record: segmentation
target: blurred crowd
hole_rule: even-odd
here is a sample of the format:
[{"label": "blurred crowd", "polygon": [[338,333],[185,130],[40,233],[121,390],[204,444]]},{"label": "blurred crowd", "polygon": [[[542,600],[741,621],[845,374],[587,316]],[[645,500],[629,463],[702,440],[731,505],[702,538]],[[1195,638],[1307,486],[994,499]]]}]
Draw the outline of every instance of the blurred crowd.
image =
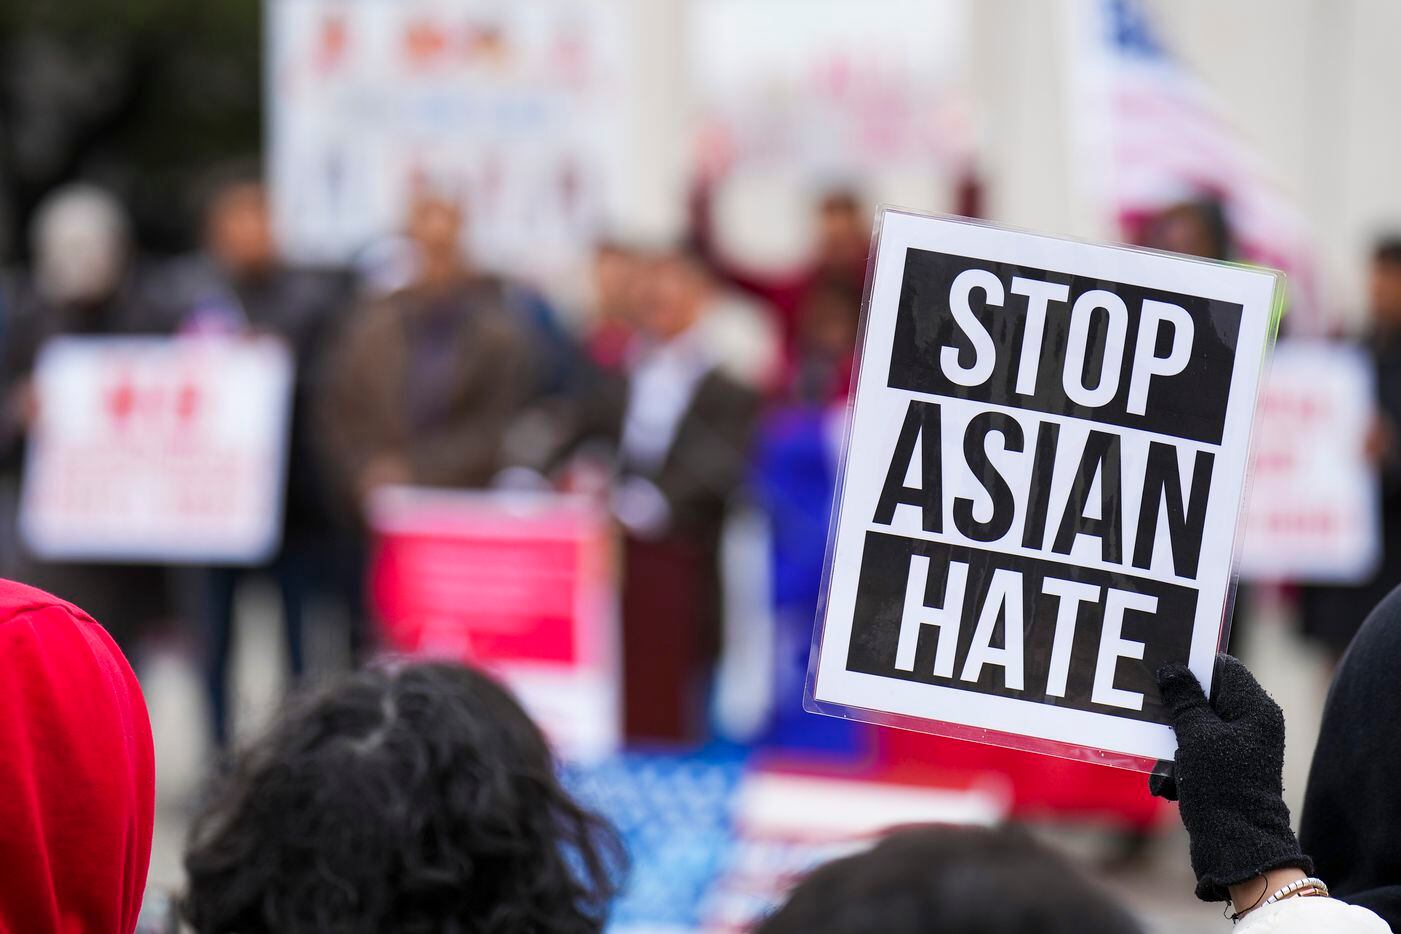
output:
[{"label": "blurred crowd", "polygon": [[234,166],[209,183],[196,252],[174,257],[150,256],[134,238],[124,207],[110,192],[82,183],[55,190],[33,214],[28,267],[9,271],[0,284],[6,514],[13,519],[26,437],[40,406],[30,377],[44,342],[63,335],[271,334],[283,338],[295,355],[296,373],[282,540],[277,554],[262,568],[192,568],[44,562],[30,555],[11,524],[4,538],[4,573],[72,599],[102,621],[139,665],[144,644],[175,632],[191,634],[203,661],[214,739],[229,736],[228,683],[236,592],[244,579],[266,576],[279,590],[290,671],[299,676],[307,667],[306,621],[311,607],[333,606],[352,659],[371,653],[375,635],[364,600],[368,505],[377,487],[402,485],[472,489],[557,489],[587,492],[606,504],[620,529],[627,736],[694,741],[706,734],[708,677],[721,648],[719,547],[728,508],[744,490],[771,496],[773,508],[804,515],[794,544],[806,550],[802,602],[815,604],[822,538],[857,330],[871,219],[854,192],[828,191],[815,205],[813,258],[801,268],[778,273],[744,268],[726,257],[711,228],[709,190],[696,190],[689,235],[666,247],[601,240],[592,251],[588,308],[560,309],[539,286],[478,265],[465,246],[469,206],[426,189],[405,206],[402,233],[366,251],[354,269],[304,269],[288,263],[278,250],[267,188],[256,173]]},{"label": "blurred crowd", "polygon": [[[9,521],[3,540],[4,573],[71,598],[95,614],[139,664],[146,642],[178,633],[198,647],[216,744],[230,735],[229,675],[237,589],[249,577],[266,577],[278,589],[292,677],[307,670],[307,619],[312,608],[331,606],[349,659],[373,653],[376,629],[364,598],[369,502],[383,485],[581,491],[607,505],[620,533],[625,733],[630,740],[698,741],[710,734],[714,669],[723,651],[721,542],[730,512],[739,504],[767,518],[775,662],[769,739],[822,746],[846,728],[803,716],[799,705],[856,346],[872,218],[855,190],[829,190],[813,200],[810,260],[792,270],[753,269],[728,254],[713,225],[711,184],[693,188],[687,236],[665,247],[602,239],[593,246],[585,308],[560,308],[546,288],[477,264],[465,245],[471,205],[424,189],[405,205],[402,232],[365,251],[352,269],[306,269],[290,264],[278,249],[267,187],[254,170],[234,166],[210,180],[196,251],[162,258],[142,251],[119,200],[100,188],[78,183],[54,191],[33,215],[28,268],[10,270],[0,282],[0,450],[6,477],[4,514],[13,520],[26,436],[39,408],[30,378],[40,347],[60,335],[270,334],[283,338],[295,355],[296,373],[282,538],[266,566],[191,568],[44,562],[30,556]],[[1372,269],[1370,346],[1378,373],[1379,415],[1370,454],[1382,466],[1385,560],[1373,580],[1359,587],[1302,590],[1303,628],[1339,655],[1365,614],[1401,576],[1401,503],[1393,476],[1401,467],[1401,357],[1401,243],[1386,239],[1377,246]],[[1206,198],[1165,209],[1139,231],[1145,245],[1217,259],[1233,258],[1230,228],[1221,204]]]},{"label": "blurred crowd", "polygon": [[[99,619],[139,672],[153,644],[183,640],[200,661],[213,744],[226,747],[233,732],[230,676],[240,589],[255,577],[277,588],[292,682],[315,666],[309,620],[334,618],[348,669],[377,655],[377,625],[367,594],[367,561],[374,539],[372,506],[383,487],[572,492],[592,497],[612,518],[618,539],[623,737],[630,744],[694,748],[717,732],[717,673],[734,630],[722,549],[737,513],[763,517],[773,664],[762,679],[775,700],[746,738],[771,748],[860,751],[876,730],[803,713],[801,699],[859,333],[872,216],[856,191],[830,190],[813,199],[810,259],[793,270],[750,269],[728,254],[713,225],[711,185],[693,189],[686,236],[668,246],[602,239],[592,247],[586,307],[561,307],[552,288],[479,265],[467,247],[471,205],[424,188],[404,208],[402,230],[344,269],[300,269],[279,252],[268,189],[256,173],[238,167],[214,178],[205,201],[197,251],[169,258],[144,252],[118,198],[89,184],[57,188],[34,214],[28,263],[0,279],[0,443],[6,523],[0,573],[62,595]],[[372,667],[285,711],[268,734],[233,761],[196,821],[184,860],[191,887],[181,911],[202,930],[235,930],[251,912],[324,931],[299,911],[338,904],[339,881],[299,874],[299,840],[311,840],[341,879],[361,879],[381,918],[406,910],[396,885],[436,887],[456,899],[474,886],[448,869],[506,842],[515,859],[487,889],[511,912],[536,902],[574,923],[559,930],[598,930],[626,859],[608,827],[569,798],[552,772],[543,739],[513,700],[479,675],[450,666],[400,667]],[[258,568],[44,562],[28,552],[14,524],[27,438],[44,404],[31,379],[44,343],[64,335],[276,335],[296,360],[282,535],[275,555]],[[870,854],[815,875],[764,930],[814,929],[845,904],[855,914],[827,930],[861,931],[888,908],[893,931],[926,918],[929,905],[884,905],[883,886],[914,890],[975,863],[987,879],[1015,852],[1032,878],[1098,900],[1072,872],[1017,832],[936,831],[894,837]],[[1383,561],[1373,578],[1357,586],[1295,589],[1305,632],[1340,657],[1368,612],[1401,578],[1401,241],[1384,239],[1373,254],[1368,347],[1377,375],[1377,416],[1368,451],[1382,474]],[[1162,816],[1137,775],[1039,759],[1031,769],[1021,754],[884,730],[886,762],[992,769],[1011,777],[1020,807],[1117,808],[1140,836]],[[365,816],[410,813],[422,808],[429,838],[464,821],[449,850],[426,852],[407,869],[379,865],[335,829]],[[1207,198],[1165,209],[1138,232],[1143,245],[1216,259],[1233,259],[1230,228],[1221,205]],[[1307,871],[1269,766],[1261,768],[1272,815],[1264,844],[1285,848],[1264,879],[1285,884]],[[1028,891],[999,930],[1077,930],[1077,909]],[[1260,762],[1282,757],[1283,733],[1271,727],[1279,708],[1243,673],[1236,700],[1259,705]],[[1255,880],[1254,834],[1191,826],[1194,841],[1221,838],[1227,868]],[[494,772],[509,776],[500,800],[466,807],[450,776]],[[388,818],[366,831],[392,862],[425,843]],[[1182,714],[1183,753],[1215,764],[1220,735],[1183,733],[1199,721]],[[901,868],[952,847],[959,857],[924,880]],[[1119,906],[1095,900],[1104,930],[1136,930]],[[1209,787],[1245,785],[1249,772],[1213,773]],[[1223,882],[1207,894],[1239,903],[1249,896]],[[584,866],[559,865],[555,834]],[[481,820],[510,812],[499,839]],[[1182,711],[1201,707],[1187,680]],[[1215,802],[1228,817],[1244,804]]]}]

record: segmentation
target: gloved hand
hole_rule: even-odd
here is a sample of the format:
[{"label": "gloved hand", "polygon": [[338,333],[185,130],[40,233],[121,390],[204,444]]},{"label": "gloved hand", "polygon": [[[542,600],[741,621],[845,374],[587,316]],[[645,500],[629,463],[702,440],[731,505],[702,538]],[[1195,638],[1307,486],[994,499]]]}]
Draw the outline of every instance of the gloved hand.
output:
[{"label": "gloved hand", "polygon": [[1184,664],[1164,665],[1156,677],[1179,744],[1174,764],[1150,776],[1150,790],[1156,795],[1180,802],[1181,815],[1190,837],[1191,863],[1197,878],[1196,896],[1205,901],[1228,901],[1227,886],[1245,882],[1273,868],[1296,867],[1312,874],[1312,861],[1301,853],[1282,795],[1284,724],[1282,712],[1239,660],[1225,654],[1218,656],[1213,703],[1208,701],[1197,679]]}]

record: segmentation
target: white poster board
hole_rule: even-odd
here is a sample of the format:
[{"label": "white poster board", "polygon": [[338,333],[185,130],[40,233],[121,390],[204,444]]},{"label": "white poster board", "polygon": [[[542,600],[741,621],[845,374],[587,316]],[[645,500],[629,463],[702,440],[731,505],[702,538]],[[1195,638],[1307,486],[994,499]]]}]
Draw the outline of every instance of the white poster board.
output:
[{"label": "white poster board", "polygon": [[685,4],[688,87],[696,114],[698,171],[722,170],[716,190],[716,225],[729,253],[749,266],[778,268],[802,262],[811,249],[813,195],[825,190],[854,185],[865,198],[927,204],[943,203],[972,161],[977,141],[971,101],[967,91],[968,5],[962,0],[695,0]]},{"label": "white poster board", "polygon": [[20,505],[20,531],[27,547],[42,559],[211,564],[257,564],[272,556],[281,541],[285,466],[293,376],[292,355],[277,338],[176,338],[64,337],[43,346],[33,374],[38,414],[29,436]]},{"label": "white poster board", "polygon": [[1374,573],[1381,558],[1379,484],[1375,463],[1367,455],[1368,440],[1375,418],[1375,376],[1370,359],[1359,347],[1328,342],[1289,340],[1278,344],[1261,397],[1255,453],[1240,570],[1241,576],[1256,580],[1346,584],[1364,582]]},{"label": "white poster board", "polygon": [[269,163],[279,240],[292,256],[308,262],[341,262],[399,230],[416,187],[461,200],[478,260],[529,271],[568,261],[584,248],[630,178],[634,155],[627,66],[631,56],[624,5],[607,0],[301,0],[267,0]]},{"label": "white poster board", "polygon": [[1167,662],[1187,662],[1207,689],[1232,589],[1233,554],[1262,365],[1271,340],[1281,279],[1269,271],[1073,241],[885,209],[877,221],[878,244],[870,279],[859,372],[808,689],[810,710],[1140,768],[1176,750],[1153,676]]}]

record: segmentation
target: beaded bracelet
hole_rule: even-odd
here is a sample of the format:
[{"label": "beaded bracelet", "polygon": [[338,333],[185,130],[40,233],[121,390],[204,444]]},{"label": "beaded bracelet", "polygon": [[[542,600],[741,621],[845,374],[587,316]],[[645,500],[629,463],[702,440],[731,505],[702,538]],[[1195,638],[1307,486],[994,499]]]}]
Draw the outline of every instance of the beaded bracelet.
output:
[{"label": "beaded bracelet", "polygon": [[1325,883],[1314,877],[1309,877],[1304,879],[1294,881],[1282,887],[1267,899],[1265,900],[1264,905],[1269,905],[1290,897],[1302,895],[1316,895],[1328,898],[1329,891]]},{"label": "beaded bracelet", "polygon": [[1247,908],[1227,916],[1234,924],[1247,914],[1257,908],[1276,903],[1291,897],[1329,897],[1328,887],[1323,881],[1315,877],[1307,877],[1290,883],[1282,887],[1267,898],[1263,895]]}]

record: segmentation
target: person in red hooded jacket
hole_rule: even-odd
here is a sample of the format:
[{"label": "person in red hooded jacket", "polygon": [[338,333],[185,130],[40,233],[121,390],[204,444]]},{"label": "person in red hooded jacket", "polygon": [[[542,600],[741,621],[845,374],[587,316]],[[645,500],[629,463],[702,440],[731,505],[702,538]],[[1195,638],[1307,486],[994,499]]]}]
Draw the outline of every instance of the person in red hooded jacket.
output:
[{"label": "person in red hooded jacket", "polygon": [[10,581],[0,581],[0,934],[130,934],[138,921],[150,858],[154,817],[154,751],[147,710],[135,675],[107,632],[83,611],[41,591]]}]

